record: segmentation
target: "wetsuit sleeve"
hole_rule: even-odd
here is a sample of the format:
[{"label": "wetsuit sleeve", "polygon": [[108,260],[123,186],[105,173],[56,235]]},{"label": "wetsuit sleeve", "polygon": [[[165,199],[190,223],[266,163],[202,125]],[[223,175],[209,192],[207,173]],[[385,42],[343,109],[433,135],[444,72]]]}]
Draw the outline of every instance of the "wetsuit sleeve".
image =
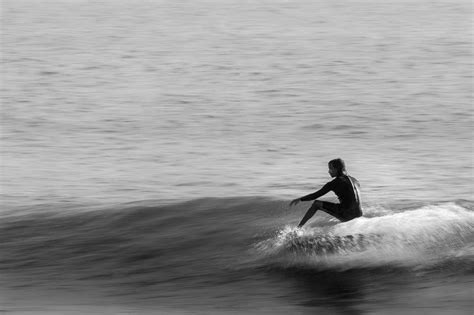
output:
[{"label": "wetsuit sleeve", "polygon": [[299,199],[302,201],[308,201],[316,199],[324,195],[333,189],[334,182],[332,181],[327,183],[321,188],[321,189],[311,194],[304,196]]}]

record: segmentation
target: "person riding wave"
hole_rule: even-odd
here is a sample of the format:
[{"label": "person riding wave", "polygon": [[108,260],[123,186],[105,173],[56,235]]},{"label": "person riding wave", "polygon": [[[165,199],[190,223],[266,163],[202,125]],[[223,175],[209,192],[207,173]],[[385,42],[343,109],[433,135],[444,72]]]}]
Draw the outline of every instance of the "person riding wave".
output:
[{"label": "person riding wave", "polygon": [[298,227],[302,227],[319,209],[335,217],[341,221],[345,222],[353,219],[362,216],[362,211],[360,203],[360,184],[354,177],[347,175],[344,161],[339,158],[329,161],[328,166],[329,170],[328,172],[334,179],[326,184],[319,190],[311,194],[295,199],[290,202],[290,206],[296,205],[300,202],[314,200],[332,191],[336,194],[340,202],[341,203],[335,203],[324,201],[316,200],[307,211],[298,226]]}]

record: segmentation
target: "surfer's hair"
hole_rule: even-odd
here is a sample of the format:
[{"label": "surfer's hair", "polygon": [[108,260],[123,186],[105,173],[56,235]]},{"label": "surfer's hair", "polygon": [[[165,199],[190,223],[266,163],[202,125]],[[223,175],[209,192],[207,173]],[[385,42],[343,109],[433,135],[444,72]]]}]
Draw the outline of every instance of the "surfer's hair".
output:
[{"label": "surfer's hair", "polygon": [[337,170],[338,175],[342,175],[346,173],[345,162],[340,158],[336,158],[338,159],[334,159],[328,162],[328,165],[332,166],[333,168]]}]

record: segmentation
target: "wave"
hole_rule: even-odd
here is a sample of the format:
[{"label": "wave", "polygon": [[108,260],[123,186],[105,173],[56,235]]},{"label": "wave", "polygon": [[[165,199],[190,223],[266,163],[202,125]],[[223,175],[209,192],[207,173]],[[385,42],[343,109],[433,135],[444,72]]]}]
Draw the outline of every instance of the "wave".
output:
[{"label": "wave", "polygon": [[118,279],[145,275],[158,282],[168,279],[178,278],[180,274],[189,274],[189,270],[193,270],[194,275],[215,273],[210,262],[214,262],[218,265],[235,258],[235,253],[244,252],[254,235],[251,227],[256,221],[273,216],[274,209],[278,209],[280,202],[259,198],[233,198],[219,199],[207,198],[178,203],[165,203],[157,201],[147,201],[104,208],[75,207],[60,205],[46,205],[33,209],[24,209],[20,212],[6,214],[0,218],[0,233],[2,237],[0,244],[0,272],[14,273],[35,272],[39,270],[46,275],[57,274],[67,270],[66,275],[75,279]]},{"label": "wave", "polygon": [[360,268],[403,267],[423,269],[444,268],[448,263],[456,270],[470,271],[474,254],[474,213],[471,202],[451,202],[412,208],[393,209],[376,206],[366,207],[364,217],[342,223],[324,214],[317,214],[306,228],[298,229],[294,227],[305,210],[301,208],[288,208],[286,201],[250,197],[246,198],[206,198],[177,203],[147,201],[97,208],[44,205],[39,209],[30,209],[15,213],[4,214],[0,219],[0,273],[42,274],[49,279],[54,275],[76,279],[105,279],[132,283],[174,281],[185,278],[201,281],[210,277],[228,277],[228,271],[257,270],[264,268],[303,268],[315,271],[326,270],[334,271]]}]

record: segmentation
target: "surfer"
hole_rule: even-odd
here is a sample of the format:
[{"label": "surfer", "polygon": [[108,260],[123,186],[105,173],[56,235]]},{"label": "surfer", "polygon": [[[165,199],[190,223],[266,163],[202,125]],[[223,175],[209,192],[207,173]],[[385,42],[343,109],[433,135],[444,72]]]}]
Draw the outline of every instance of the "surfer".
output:
[{"label": "surfer", "polygon": [[345,164],[343,160],[339,158],[329,161],[328,166],[329,170],[328,171],[329,175],[335,179],[327,183],[319,190],[311,194],[295,199],[290,202],[290,206],[296,205],[300,202],[314,200],[324,195],[330,191],[333,191],[337,196],[340,202],[341,203],[333,203],[325,201],[316,200],[308,210],[297,227],[302,227],[319,209],[331,215],[344,222],[351,220],[358,217],[362,216],[362,212],[360,204],[359,182],[355,178],[348,175],[345,168]]}]

